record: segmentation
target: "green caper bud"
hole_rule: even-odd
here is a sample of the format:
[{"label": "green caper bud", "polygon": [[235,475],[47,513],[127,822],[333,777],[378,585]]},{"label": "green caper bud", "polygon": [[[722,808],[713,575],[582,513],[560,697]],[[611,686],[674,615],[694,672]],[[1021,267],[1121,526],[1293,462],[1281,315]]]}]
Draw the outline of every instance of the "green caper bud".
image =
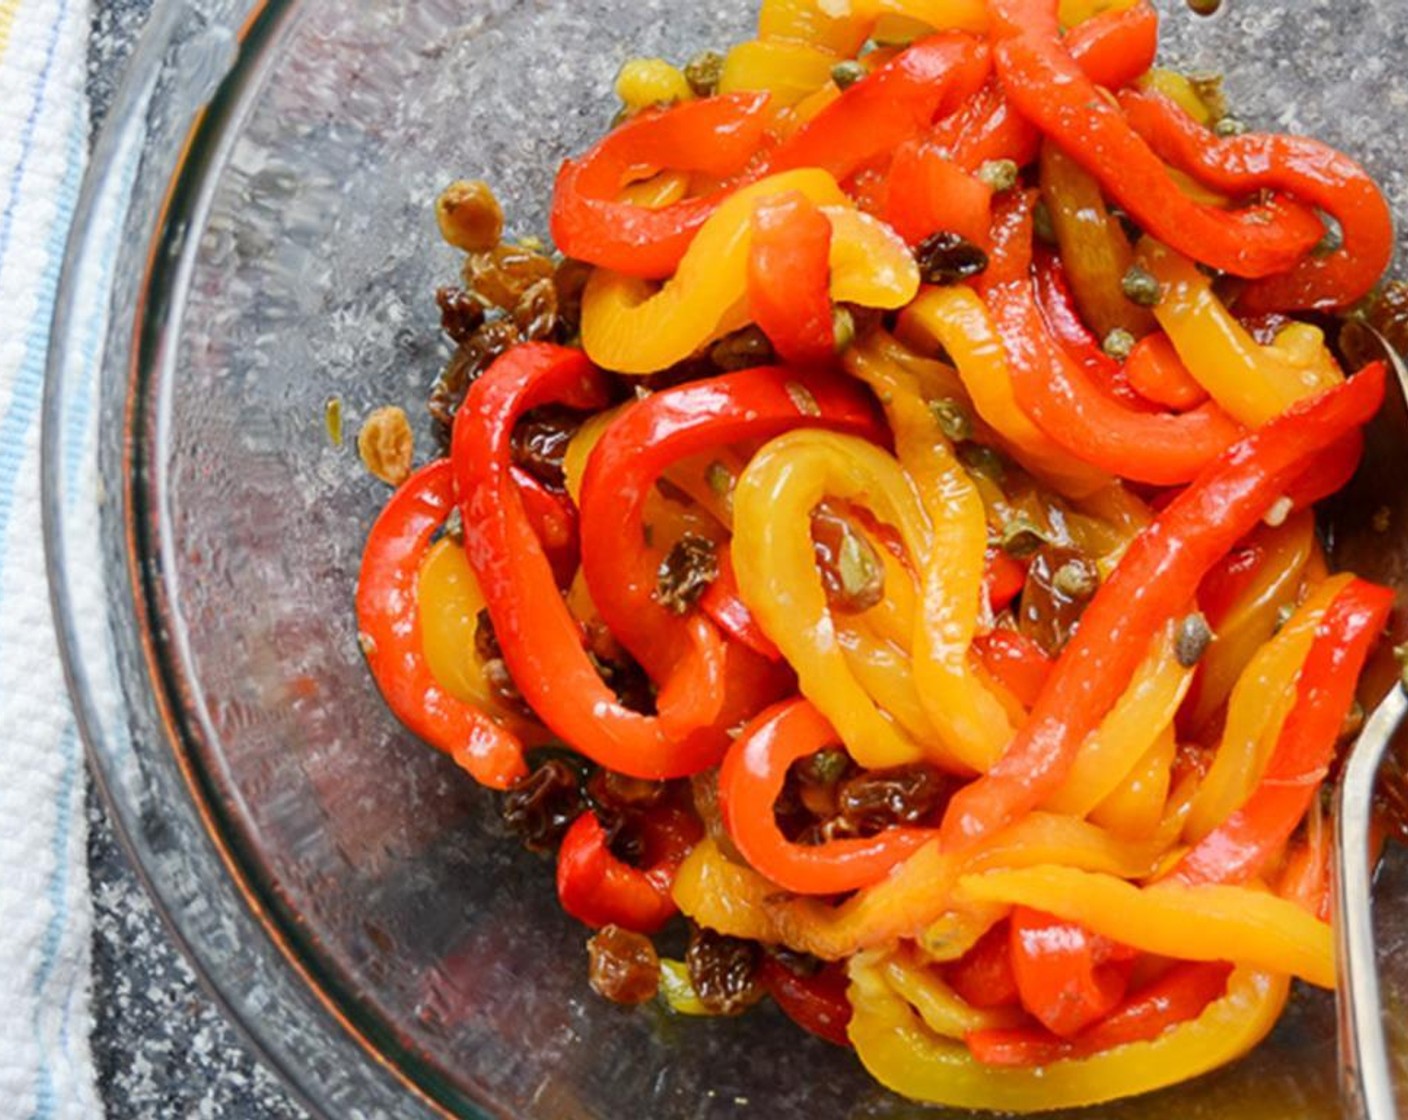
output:
[{"label": "green caper bud", "polygon": [[840,90],[845,90],[867,76],[868,72],[865,66],[855,60],[846,60],[836,64],[831,71],[831,79]]},{"label": "green caper bud", "polygon": [[843,352],[854,343],[856,335],[856,326],[854,316],[848,308],[842,306],[838,306],[833,309],[833,330],[834,348],[838,354]]},{"label": "green caper bud", "polygon": [[1222,138],[1229,138],[1244,134],[1247,130],[1246,125],[1236,117],[1230,116],[1223,116],[1213,127],[1214,134]]},{"label": "green caper bud", "polygon": [[1052,584],[1055,589],[1068,598],[1076,600],[1086,600],[1092,597],[1099,588],[1099,576],[1093,564],[1084,559],[1069,561],[1061,565],[1052,577]]},{"label": "green caper bud", "polygon": [[1024,515],[1018,514],[1009,519],[1002,528],[999,544],[1003,551],[1016,558],[1024,558],[1032,555],[1048,542],[1046,535],[1036,523]]},{"label": "green caper bud", "polygon": [[713,50],[704,50],[691,57],[685,66],[684,73],[687,82],[697,97],[711,96],[717,91],[725,60],[720,52]]},{"label": "green caper bud", "polygon": [[1123,328],[1114,328],[1103,340],[1102,349],[1106,355],[1118,361],[1123,361],[1127,359],[1134,348],[1137,341],[1132,333]]},{"label": "green caper bud", "polygon": [[988,186],[996,193],[1006,192],[1016,186],[1019,178],[1019,168],[1015,161],[1007,159],[985,161],[978,170],[977,178]]},{"label": "green caper bud", "polygon": [[1161,286],[1155,276],[1146,269],[1136,264],[1129,269],[1122,280],[1122,291],[1127,299],[1139,306],[1149,308],[1157,307],[1161,299]]},{"label": "green caper bud", "polygon": [[958,401],[952,398],[943,398],[930,402],[930,409],[940,429],[946,438],[955,443],[960,443],[973,438],[973,421],[966,408]]},{"label": "green caper bud", "polygon": [[1180,665],[1186,668],[1192,668],[1200,662],[1213,638],[1213,634],[1204,616],[1197,611],[1185,617],[1179,624],[1175,640],[1175,655]]}]

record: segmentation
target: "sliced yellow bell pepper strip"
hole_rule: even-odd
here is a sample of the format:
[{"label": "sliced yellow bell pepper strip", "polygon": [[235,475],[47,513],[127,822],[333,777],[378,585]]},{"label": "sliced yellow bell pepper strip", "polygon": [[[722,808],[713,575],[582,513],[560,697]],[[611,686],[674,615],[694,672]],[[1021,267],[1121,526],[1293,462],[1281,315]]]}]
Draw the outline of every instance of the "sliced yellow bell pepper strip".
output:
[{"label": "sliced yellow bell pepper strip", "polygon": [[592,273],[583,294],[581,329],[582,346],[595,365],[623,373],[644,374],[666,369],[696,352],[701,346],[747,323],[747,271],[753,211],[761,200],[795,190],[821,207],[832,226],[830,290],[833,300],[886,309],[902,307],[912,299],[919,286],[918,266],[904,242],[890,228],[855,209],[830,175],[815,168],[779,173],[740,189],[723,202],[699,230],[673,276],[658,288],[650,282],[600,269]]},{"label": "sliced yellow bell pepper strip", "polygon": [[1144,756],[1116,790],[1091,811],[1089,820],[1119,836],[1133,839],[1146,838],[1155,835],[1163,819],[1171,784],[1171,769],[1179,748],[1172,724],[1166,726]]},{"label": "sliced yellow bell pepper strip", "polygon": [[627,202],[650,209],[659,209],[678,201],[684,197],[690,187],[690,176],[676,171],[663,171],[647,179],[632,183],[623,188],[618,197],[619,201]]},{"label": "sliced yellow bell pepper strip", "polygon": [[760,39],[736,44],[726,55],[718,86],[719,93],[766,91],[772,94],[771,105],[781,108],[796,105],[831,81],[831,72],[840,57],[831,51],[805,43],[773,39]]},{"label": "sliced yellow bell pepper strip", "polygon": [[1296,700],[1296,682],[1311,647],[1318,626],[1327,609],[1354,577],[1347,574],[1326,581],[1312,592],[1275,637],[1256,652],[1232,691],[1224,730],[1212,764],[1193,797],[1183,834],[1194,843],[1215,829],[1246,802],[1260,780],[1270,753]]},{"label": "sliced yellow bell pepper strip", "polygon": [[1137,339],[1153,332],[1157,325],[1150,311],[1127,298],[1122,286],[1136,256],[1118,218],[1108,210],[1100,183],[1081,166],[1049,140],[1043,144],[1040,160],[1040,183],[1073,298],[1087,325],[1102,339],[1116,329],[1126,330]]},{"label": "sliced yellow bell pepper strip", "polygon": [[711,838],[701,842],[681,866],[672,893],[682,912],[699,924],[735,936],[780,944],[830,960],[840,960],[860,950],[887,945],[904,938],[918,938],[931,960],[957,960],[1002,914],[1006,905],[955,897],[954,888],[961,873],[996,868],[1056,864],[1133,879],[1152,873],[1161,848],[1153,842],[1127,842],[1085,821],[1037,811],[995,838],[993,844],[961,858],[942,851],[937,843],[926,845],[876,885],[863,889],[837,907],[816,899],[789,896],[754,870],[729,861]]},{"label": "sliced yellow bell pepper strip", "polygon": [[880,520],[896,528],[910,556],[927,556],[933,531],[910,481],[893,457],[858,438],[811,430],[799,430],[770,441],[754,458],[735,487],[732,557],[740,594],[761,627],[797,672],[800,691],[828,718],[851,757],[867,768],[901,765],[923,757],[923,752],[888,721],[849,669],[815,561],[810,526],[811,511],[827,496],[858,503],[873,511]]},{"label": "sliced yellow bell pepper strip", "polygon": [[962,876],[958,884],[959,897],[1031,907],[1077,923],[1138,950],[1184,960],[1207,961],[1228,960],[1279,973],[1289,973],[1326,989],[1335,986],[1331,928],[1293,903],[1261,890],[1238,886],[1211,885],[1188,887],[1166,882],[1142,888],[1117,877],[1083,871],[1072,867],[1048,865]]},{"label": "sliced yellow bell pepper strip", "polygon": [[717,1014],[709,1009],[698,996],[691,979],[686,962],[662,957],[659,963],[659,995],[672,1013],[694,1017],[711,1017]]},{"label": "sliced yellow bell pepper strip", "polygon": [[846,656],[846,663],[863,689],[877,705],[883,717],[893,720],[905,736],[916,743],[932,742],[937,735],[920,700],[908,652],[868,631],[865,627],[838,620],[838,641]]},{"label": "sliced yellow bell pepper strip", "polygon": [[1290,405],[1344,378],[1328,379],[1324,365],[1305,367],[1295,365],[1283,354],[1259,345],[1213,293],[1210,280],[1193,262],[1147,237],[1140,243],[1139,260],[1159,280],[1163,295],[1153,312],[1191,374],[1226,412],[1242,423],[1256,428],[1286,410]]},{"label": "sliced yellow bell pepper strip", "polygon": [[1197,1019],[1174,1027],[1152,1041],[1127,1044],[1084,1059],[1060,1061],[1038,1068],[998,1068],[981,1065],[962,1044],[945,1039],[929,1029],[909,1002],[891,986],[878,960],[864,955],[851,962],[848,996],[854,1010],[847,1032],[863,1065],[880,1083],[910,1099],[957,1108],[1022,1113],[1086,1106],[1143,1093],[1182,1082],[1242,1057],[1270,1032],[1286,1002],[1290,984],[1284,977],[1243,968],[1233,972],[1225,995],[1211,1004]]},{"label": "sliced yellow bell pepper strip", "polygon": [[1123,695],[1093,734],[1081,745],[1066,781],[1046,803],[1051,811],[1084,817],[1112,794],[1145,757],[1172,722],[1191,683],[1192,671],[1178,664],[1175,648],[1175,623],[1170,623],[1158,634]]},{"label": "sliced yellow bell pepper strip", "polygon": [[1003,346],[988,311],[978,296],[967,286],[926,287],[900,316],[899,335],[904,342],[943,348],[952,359],[980,417],[998,433],[1019,462],[1062,493],[1077,497],[1087,496],[1111,484],[1110,477],[1076,459],[1046,436],[1018,406]]},{"label": "sliced yellow bell pepper strip", "polygon": [[548,741],[552,736],[540,725],[500,702],[489,690],[483,672],[483,663],[476,652],[476,633],[479,613],[485,606],[485,600],[461,546],[445,537],[431,547],[421,565],[417,586],[422,645],[426,663],[438,683],[453,697],[490,713],[531,746]]},{"label": "sliced yellow bell pepper strip", "polygon": [[853,12],[848,4],[838,11],[834,5],[827,4],[825,11],[818,0],[762,0],[758,19],[758,38],[765,40],[781,40],[808,44],[831,52],[840,57],[849,57],[855,54],[867,39],[873,21]]},{"label": "sliced yellow bell pepper strip", "polygon": [[1253,657],[1273,635],[1282,607],[1293,602],[1315,540],[1313,513],[1304,511],[1291,517],[1283,526],[1263,534],[1265,557],[1254,578],[1216,627],[1216,638],[1203,658],[1198,695],[1190,715],[1189,726],[1198,731],[1217,713]]},{"label": "sliced yellow bell pepper strip", "polygon": [[865,954],[882,973],[892,990],[913,1007],[929,1030],[943,1037],[961,1039],[969,1031],[1010,1027],[1022,1021],[1025,1014],[1018,1008],[984,1010],[969,1005],[907,946],[902,945],[890,953],[874,951]]},{"label": "sliced yellow bell pepper strip", "polygon": [[1215,124],[1209,107],[1186,76],[1176,71],[1155,67],[1137,81],[1139,88],[1160,93],[1176,103],[1190,116],[1205,127],[1211,127]]},{"label": "sliced yellow bell pepper strip", "polygon": [[878,355],[872,347],[863,343],[847,351],[845,367],[875,390],[894,433],[897,457],[916,487],[934,530],[928,553],[921,557],[923,605],[914,623],[912,650],[914,682],[928,718],[955,756],[977,772],[985,772],[999,756],[1014,732],[1003,705],[970,670],[969,651],[981,611],[987,535],[986,514],[981,498],[940,429],[935,415],[920,393],[917,379]]}]

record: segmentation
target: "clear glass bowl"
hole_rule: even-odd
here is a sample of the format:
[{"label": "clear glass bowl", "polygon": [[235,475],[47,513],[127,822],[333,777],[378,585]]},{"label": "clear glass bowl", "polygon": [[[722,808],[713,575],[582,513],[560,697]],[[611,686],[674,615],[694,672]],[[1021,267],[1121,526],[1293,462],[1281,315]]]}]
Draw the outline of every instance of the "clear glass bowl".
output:
[{"label": "clear glass bowl", "polygon": [[[435,233],[431,205],[440,186],[458,175],[489,177],[507,202],[514,233],[541,233],[555,165],[605,128],[612,114],[611,77],[629,53],[682,56],[745,36],[752,0],[699,5],[659,0],[351,0],[328,4],[249,0],[186,0],[159,5],[99,147],[67,261],[46,399],[44,473],[47,531],[61,639],[94,771],[153,894],[218,998],[314,1111],[327,1116],[622,1117],[894,1118],[932,1114],[873,1086],[850,1056],[799,1033],[768,1008],[739,1021],[683,1021],[611,1008],[586,990],[582,930],[556,910],[549,867],[505,840],[489,799],[444,759],[410,739],[382,707],[357,650],[351,596],[364,532],[386,493],[324,430],[324,402],[340,397],[349,433],[375,404],[418,401],[444,358],[431,293],[456,267]],[[1408,82],[1384,48],[1408,39],[1408,10],[1396,0],[1233,1],[1221,17],[1203,20],[1165,2],[1168,56],[1186,65],[1230,67],[1229,94],[1246,120],[1319,134],[1366,159],[1408,214],[1399,143]],[[1107,1117],[1335,1116],[1331,1000],[1303,992],[1272,1039],[1240,1065],[1155,1097],[1096,1111]],[[1408,929],[1408,879],[1394,867],[1381,885],[1385,958],[1398,958]],[[1386,988],[1395,1011],[1408,991],[1405,964],[1391,965]]]}]

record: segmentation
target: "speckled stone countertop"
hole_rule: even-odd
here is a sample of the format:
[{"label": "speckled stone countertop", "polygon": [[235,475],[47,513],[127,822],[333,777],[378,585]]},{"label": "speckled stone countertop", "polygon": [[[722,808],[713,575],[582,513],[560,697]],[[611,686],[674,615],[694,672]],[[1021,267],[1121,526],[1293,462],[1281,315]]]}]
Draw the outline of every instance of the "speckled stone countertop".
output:
[{"label": "speckled stone countertop", "polygon": [[[88,858],[94,909],[92,1046],[101,1097],[109,1120],[296,1120],[306,1116],[274,1077],[265,1070],[196,981],[117,842],[100,799],[90,788],[88,810],[90,831]],[[88,87],[94,135],[100,126],[152,0],[95,0],[89,55]]]}]

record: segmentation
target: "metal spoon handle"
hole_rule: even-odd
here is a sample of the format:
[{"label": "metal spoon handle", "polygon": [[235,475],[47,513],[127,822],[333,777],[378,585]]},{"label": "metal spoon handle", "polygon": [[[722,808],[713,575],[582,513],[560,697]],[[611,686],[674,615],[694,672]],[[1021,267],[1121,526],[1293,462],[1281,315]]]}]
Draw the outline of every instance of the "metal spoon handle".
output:
[{"label": "metal spoon handle", "polygon": [[1400,683],[1375,709],[1349,756],[1337,790],[1334,819],[1336,863],[1334,879],[1334,897],[1341,1096],[1350,1116],[1365,1120],[1394,1120],[1398,1117],[1385,1037],[1372,918],[1370,831],[1375,778],[1394,734],[1408,713],[1408,695]]}]

